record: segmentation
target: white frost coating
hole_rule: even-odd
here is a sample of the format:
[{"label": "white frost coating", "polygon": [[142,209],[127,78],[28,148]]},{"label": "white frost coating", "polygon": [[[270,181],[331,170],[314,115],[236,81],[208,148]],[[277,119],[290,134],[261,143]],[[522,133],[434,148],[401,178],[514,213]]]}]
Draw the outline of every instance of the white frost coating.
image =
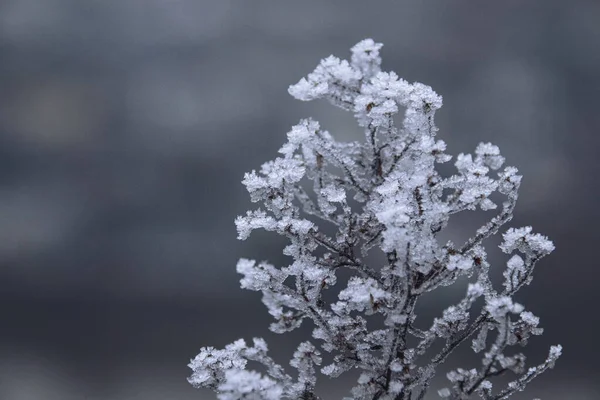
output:
[{"label": "white frost coating", "polygon": [[476,298],[484,294],[485,290],[484,286],[477,282],[475,283],[471,283],[468,285],[467,296],[469,298]]},{"label": "white frost coating", "polygon": [[348,283],[347,288],[341,291],[338,297],[340,302],[336,304],[336,309],[344,312],[356,310],[357,311],[366,311],[368,315],[372,313],[376,307],[383,305],[390,300],[391,296],[388,292],[380,288],[375,280],[356,277],[352,277]]},{"label": "white frost coating", "polygon": [[555,360],[559,358],[562,354],[562,346],[560,345],[555,345],[550,347],[549,358],[553,360]]},{"label": "white frost coating", "polygon": [[532,234],[532,229],[530,226],[517,229],[512,228],[502,235],[504,240],[500,247],[505,253],[511,253],[516,250],[528,255],[537,256],[541,256],[546,255],[553,251],[555,247],[552,242],[546,237],[540,234]]},{"label": "white frost coating", "polygon": [[335,185],[329,185],[321,190],[321,194],[330,202],[334,202],[339,203],[346,201],[346,194],[343,188],[334,186]]},{"label": "white frost coating", "polygon": [[532,327],[536,327],[539,323],[539,317],[537,317],[530,312],[526,311],[525,311],[520,314],[520,316],[521,320],[526,324]]},{"label": "white frost coating", "polygon": [[488,167],[493,170],[497,170],[504,164],[505,158],[500,155],[500,151],[498,147],[490,143],[481,143],[476,147],[475,153],[477,156],[476,161],[481,162]]},{"label": "white frost coating", "polygon": [[380,71],[381,60],[379,52],[383,45],[375,42],[371,39],[365,39],[358,43],[353,47],[351,49],[352,54],[351,59],[351,63],[354,68],[361,71],[363,78],[368,79]]},{"label": "white frost coating", "polygon": [[486,309],[493,318],[497,320],[501,320],[505,318],[508,313],[513,313],[517,314],[523,311],[523,306],[517,303],[513,303],[512,298],[508,296],[499,296],[487,300]]},{"label": "white frost coating", "polygon": [[473,262],[472,258],[468,257],[458,254],[454,255],[450,255],[446,268],[451,271],[456,269],[461,270],[469,270],[473,266]]},{"label": "white frost coating", "polygon": [[235,221],[238,233],[238,239],[243,240],[249,237],[251,232],[256,229],[264,229],[270,231],[275,230],[278,224],[276,219],[268,215],[263,211],[258,210],[254,211],[248,211],[245,217],[238,216]]},{"label": "white frost coating", "polygon": [[[290,94],[300,100],[324,99],[354,115],[358,125],[364,129],[365,141],[339,142],[313,119],[304,119],[291,128],[277,158],[263,164],[260,170],[245,174],[243,181],[252,201],[262,206],[235,219],[239,239],[246,240],[256,228],[275,233],[289,240],[282,253],[290,259],[282,266],[240,258],[236,267],[242,288],[262,292],[262,301],[274,320],[268,328],[277,334],[297,330],[305,320],[311,320],[313,342],[300,342],[289,364],[296,372],[291,376],[267,354],[267,342],[256,337],[250,347],[241,339],[221,350],[205,346],[189,365],[193,372],[188,381],[195,386],[214,390],[220,400],[320,399],[316,390],[319,373],[334,378],[358,368],[360,377],[344,399],[371,400],[425,399],[430,389],[444,399],[461,400],[469,398],[506,399],[553,365],[563,349],[554,345],[545,361],[528,369],[525,356],[510,347],[525,346],[532,337],[543,333],[538,317],[513,300],[513,295],[531,281],[533,269],[539,259],[555,250],[552,242],[529,227],[506,229],[516,203],[522,178],[515,167],[503,167],[505,160],[497,146],[481,142],[471,154],[459,154],[455,160],[456,173],[440,176],[438,164],[450,161],[445,142],[436,137],[435,113],[442,105],[442,97],[426,84],[408,82],[393,72],[381,71],[380,44],[368,38],[353,46],[350,62],[331,56],[322,60],[313,72],[288,89]],[[420,320],[414,310],[423,294],[465,279],[471,279],[460,302],[446,305],[441,315],[428,322]],[[480,209],[490,218],[463,243],[441,243],[438,237],[454,214]],[[482,356],[479,368],[451,370],[448,374],[449,388],[433,388],[433,381],[441,366],[462,342],[470,342],[472,350]],[[503,286],[498,291],[492,284],[485,246],[485,240],[503,230],[502,251],[511,255],[503,272]],[[506,385],[491,382],[507,370],[517,378]],[[489,198],[493,196],[504,197],[498,205]],[[262,373],[246,368],[260,364]],[[327,365],[320,367],[326,351]],[[402,112],[401,124],[395,116]]]},{"label": "white frost coating", "polygon": [[280,400],[283,391],[280,385],[275,381],[268,377],[264,377],[260,374],[254,371],[238,370],[228,370],[225,375],[225,380],[218,388],[219,392],[218,397],[221,400],[237,400],[241,399],[252,400]]},{"label": "white frost coating", "polygon": [[503,275],[505,279],[504,284],[505,288],[510,291],[518,287],[519,283],[524,281],[526,284],[529,283],[529,279],[526,276],[527,269],[524,261],[519,255],[515,254],[507,261],[507,267],[504,272]]}]

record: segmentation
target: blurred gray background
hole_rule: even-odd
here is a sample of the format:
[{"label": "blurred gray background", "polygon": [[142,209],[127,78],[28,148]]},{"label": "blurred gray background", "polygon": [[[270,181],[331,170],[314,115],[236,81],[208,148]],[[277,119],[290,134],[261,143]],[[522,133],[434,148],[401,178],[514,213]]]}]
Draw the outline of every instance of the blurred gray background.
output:
[{"label": "blurred gray background", "polygon": [[[479,141],[492,141],[525,176],[513,226],[531,225],[554,240],[558,250],[540,264],[534,282],[517,298],[540,317],[547,333],[533,340],[527,351],[533,364],[543,359],[548,345],[561,342],[566,350],[557,367],[534,383],[521,399],[600,399],[598,247],[600,240],[598,157],[600,126],[600,1],[357,1],[47,0],[1,0],[0,15],[0,400],[106,400],[213,399],[215,395],[189,387],[187,362],[205,345],[222,346],[239,337],[266,336],[277,359],[286,363],[305,330],[285,339],[267,332],[269,318],[257,294],[240,290],[234,266],[239,256],[281,261],[281,238],[259,234],[245,242],[237,242],[233,218],[253,207],[240,182],[244,173],[275,157],[290,127],[303,117],[313,116],[338,138],[361,136],[351,116],[325,103],[301,103],[290,98],[286,89],[330,54],[349,58],[349,47],[367,36],[383,43],[384,70],[393,70],[408,80],[428,83],[445,98],[438,116],[439,136],[447,141],[450,154],[472,151]],[[346,392],[345,382],[322,382],[325,399],[341,398]],[[478,226],[468,220],[454,230],[465,235]],[[444,303],[443,294],[429,305]]]}]

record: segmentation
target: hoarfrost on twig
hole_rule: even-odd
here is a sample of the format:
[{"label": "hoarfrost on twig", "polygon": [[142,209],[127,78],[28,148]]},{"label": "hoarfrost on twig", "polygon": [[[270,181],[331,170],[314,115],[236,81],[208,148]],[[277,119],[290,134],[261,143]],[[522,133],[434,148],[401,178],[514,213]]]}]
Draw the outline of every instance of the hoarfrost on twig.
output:
[{"label": "hoarfrost on twig", "polygon": [[[255,338],[251,348],[241,339],[220,350],[205,346],[189,365],[193,372],[189,380],[194,386],[213,389],[221,400],[254,399],[318,399],[315,389],[319,372],[334,379],[352,368],[362,371],[355,386],[349,390],[352,399],[424,399],[440,366],[463,342],[472,337],[472,351],[483,354],[481,365],[454,369],[447,374],[450,386],[433,392],[441,398],[462,400],[477,395],[485,399],[506,399],[553,365],[562,352],[561,346],[553,346],[545,362],[526,370],[524,354],[506,354],[509,347],[526,344],[530,336],[542,334],[538,317],[513,300],[513,295],[531,280],[537,260],[555,250],[552,242],[529,227],[505,229],[501,250],[511,255],[504,272],[503,292],[492,288],[484,241],[501,230],[511,220],[522,178],[515,167],[502,167],[505,161],[498,147],[490,143],[480,143],[472,154],[459,154],[455,161],[456,175],[441,177],[436,165],[450,160],[444,141],[436,139],[435,113],[442,105],[442,97],[427,85],[407,82],[392,72],[381,71],[380,44],[368,38],[353,46],[350,62],[331,56],[322,60],[313,72],[288,89],[290,94],[301,101],[321,99],[352,113],[366,134],[364,142],[341,143],[312,119],[304,119],[291,129],[278,158],[245,175],[243,181],[253,201],[263,206],[235,219],[239,239],[246,240],[256,228],[271,231],[290,239],[283,253],[293,259],[287,267],[242,258],[237,265],[242,288],[262,292],[263,302],[275,320],[269,328],[278,334],[297,329],[305,319],[313,322],[315,344],[307,341],[299,345],[289,365],[298,371],[292,376],[268,355],[266,341]],[[421,295],[461,279],[473,279],[461,301],[450,305],[424,330],[416,327],[415,307]],[[454,214],[479,209],[489,213],[499,206],[489,198],[496,192],[506,197],[500,209],[462,245],[439,245],[437,237]],[[328,304],[322,294],[336,285],[338,269],[348,269],[354,275],[336,291],[338,299]],[[508,372],[517,376],[505,387],[494,388],[493,378]],[[377,251],[384,256],[382,265],[368,265],[364,257]],[[367,322],[374,315],[382,315],[384,323],[379,329],[369,329]],[[246,369],[248,360],[264,365],[264,374]],[[337,229],[334,235],[325,234],[316,219]],[[394,115],[403,110],[404,118],[399,127],[395,125]],[[323,352],[331,354],[332,362],[321,367]],[[435,343],[440,343],[441,351],[425,359]],[[485,299],[478,313],[473,308],[478,298]],[[312,192],[306,188],[303,182],[312,182]]]}]

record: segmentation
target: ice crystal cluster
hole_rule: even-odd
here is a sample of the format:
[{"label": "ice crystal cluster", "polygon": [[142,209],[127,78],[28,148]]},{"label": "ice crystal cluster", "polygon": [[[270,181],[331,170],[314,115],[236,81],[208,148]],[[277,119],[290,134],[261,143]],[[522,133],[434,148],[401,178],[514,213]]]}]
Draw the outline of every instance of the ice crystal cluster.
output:
[{"label": "ice crystal cluster", "polygon": [[[313,72],[288,89],[291,96],[304,101],[323,99],[353,114],[366,136],[365,142],[339,142],[315,121],[307,118],[291,128],[278,158],[245,175],[243,181],[253,201],[263,206],[235,219],[240,240],[246,239],[255,228],[271,231],[290,239],[283,251],[291,263],[281,267],[242,258],[237,265],[242,288],[262,292],[262,301],[274,319],[269,330],[278,333],[293,331],[306,320],[313,321],[312,339],[299,344],[290,363],[292,373],[269,357],[265,340],[254,338],[252,346],[240,339],[221,350],[205,346],[189,365],[193,372],[189,380],[194,386],[213,389],[221,400],[254,399],[320,399],[315,389],[318,375],[335,378],[351,370],[359,370],[359,378],[345,399],[424,399],[427,394],[447,399],[466,399],[476,395],[487,400],[508,398],[553,365],[561,353],[561,346],[552,346],[547,359],[537,366],[526,368],[525,356],[512,348],[526,345],[531,336],[542,334],[538,318],[512,299],[515,293],[530,282],[535,264],[555,248],[550,240],[529,228],[503,228],[511,219],[521,181],[516,168],[506,166],[497,146],[481,142],[472,154],[459,154],[455,162],[456,174],[444,178],[435,167],[451,160],[443,140],[436,140],[435,112],[442,106],[442,98],[427,85],[405,81],[392,72],[381,72],[380,44],[368,38],[353,46],[350,62],[331,56],[322,60]],[[429,322],[418,319],[414,309],[422,295],[462,279],[470,279],[463,299],[447,307],[440,316]],[[465,243],[440,243],[439,235],[454,214],[480,209],[494,214]],[[447,372],[447,386],[434,391],[430,383],[448,357],[459,346],[470,341],[473,352],[481,354],[481,363]],[[493,287],[483,242],[503,229],[501,251],[511,255],[504,268],[502,288]],[[494,377],[505,374],[513,376],[507,385],[493,385]],[[263,373],[245,369],[248,361],[263,365]],[[402,123],[395,126],[394,115],[403,111]],[[499,207],[490,197],[494,194],[503,201]],[[340,278],[342,268],[352,272]]]}]

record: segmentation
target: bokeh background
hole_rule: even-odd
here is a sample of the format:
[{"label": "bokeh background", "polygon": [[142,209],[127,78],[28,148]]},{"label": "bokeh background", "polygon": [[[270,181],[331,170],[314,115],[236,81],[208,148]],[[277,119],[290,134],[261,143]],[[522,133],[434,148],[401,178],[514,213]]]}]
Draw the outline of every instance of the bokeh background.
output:
[{"label": "bokeh background", "polygon": [[[346,58],[352,45],[367,36],[383,43],[384,70],[394,70],[407,80],[427,83],[444,96],[445,105],[438,114],[439,136],[448,142],[450,154],[471,151],[480,140],[499,144],[509,164],[518,166],[525,178],[512,226],[530,225],[553,238],[558,249],[540,264],[534,282],[517,298],[541,318],[546,334],[533,340],[527,351],[534,363],[542,360],[549,344],[563,343],[565,353],[556,368],[531,384],[527,394],[516,399],[600,399],[598,252],[600,240],[598,157],[600,126],[600,3],[596,1],[360,1],[102,0],[1,0],[0,9],[0,400],[114,400],[213,399],[215,395],[189,387],[187,362],[205,345],[222,346],[240,337],[266,336],[277,359],[285,363],[303,332],[283,339],[267,332],[269,318],[256,293],[240,291],[234,265],[240,256],[282,261],[280,238],[259,234],[245,242],[237,241],[233,218],[253,206],[240,183],[243,173],[274,157],[290,126],[311,115],[340,139],[361,135],[351,116],[324,103],[300,103],[287,95],[287,87],[311,71],[320,59],[332,54]],[[341,398],[346,392],[345,382],[323,382],[325,399]],[[454,229],[457,236],[477,227],[468,220]],[[442,304],[443,296],[428,305]]]}]

